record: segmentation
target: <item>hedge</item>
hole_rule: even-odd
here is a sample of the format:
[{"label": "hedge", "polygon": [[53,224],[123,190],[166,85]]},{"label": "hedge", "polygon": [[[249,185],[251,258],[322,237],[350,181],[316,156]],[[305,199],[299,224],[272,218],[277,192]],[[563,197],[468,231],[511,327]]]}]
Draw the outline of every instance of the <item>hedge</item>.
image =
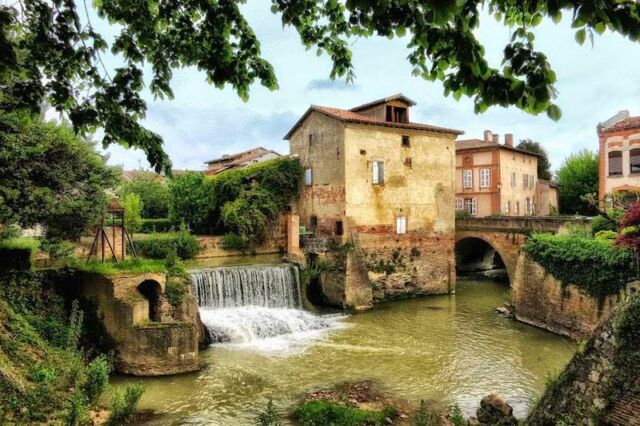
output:
[{"label": "hedge", "polygon": [[149,234],[149,233],[164,232],[168,232],[173,229],[173,225],[169,218],[158,218],[156,219],[142,219],[142,220],[139,232]]},{"label": "hedge", "polygon": [[524,248],[525,252],[556,278],[567,284],[571,283],[583,289],[593,297],[601,298],[612,294],[616,294],[627,285],[636,275],[633,267],[634,256],[631,250],[615,247],[609,241],[568,235],[564,236],[544,234],[532,234]]},{"label": "hedge", "polygon": [[147,258],[156,259],[165,259],[171,255],[175,251],[176,255],[181,259],[192,259],[196,257],[200,250],[199,244],[197,238],[189,233],[184,227],[180,231],[163,234],[153,234],[145,238],[134,238],[133,243],[137,254]]}]

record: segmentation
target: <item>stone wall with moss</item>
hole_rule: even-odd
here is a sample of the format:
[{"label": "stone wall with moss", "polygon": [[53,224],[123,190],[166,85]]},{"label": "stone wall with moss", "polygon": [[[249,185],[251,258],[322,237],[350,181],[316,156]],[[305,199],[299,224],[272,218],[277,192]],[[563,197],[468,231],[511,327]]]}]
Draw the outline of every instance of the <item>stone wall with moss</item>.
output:
[{"label": "stone wall with moss", "polygon": [[[640,298],[637,292],[627,295],[596,330],[591,338],[579,348],[578,352],[560,375],[549,383],[545,392],[530,414],[526,422],[531,425],[565,424],[569,425],[578,424],[640,425],[640,352]],[[638,288],[637,283],[630,288]]]}]

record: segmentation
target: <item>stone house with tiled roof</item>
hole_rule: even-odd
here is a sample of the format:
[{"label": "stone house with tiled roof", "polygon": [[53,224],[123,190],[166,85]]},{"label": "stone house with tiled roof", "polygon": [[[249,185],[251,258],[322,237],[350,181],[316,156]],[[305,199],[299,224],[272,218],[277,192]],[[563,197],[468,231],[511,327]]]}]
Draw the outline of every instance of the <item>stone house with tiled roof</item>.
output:
[{"label": "stone house with tiled roof", "polygon": [[323,283],[334,304],[355,308],[366,307],[374,300],[397,297],[409,294],[447,293],[453,290],[455,285],[454,230],[454,181],[455,139],[462,131],[410,121],[410,108],[416,104],[404,95],[398,94],[349,109],[312,105],[285,136],[290,144],[290,154],[298,157],[305,171],[300,196],[294,207],[304,229],[317,236],[324,235],[355,246],[354,258],[349,261],[344,282],[333,285]]},{"label": "stone house with tiled roof", "polygon": [[504,144],[499,144],[499,135],[486,130],[483,138],[456,141],[456,210],[465,211],[472,216],[480,217],[494,215],[522,216],[547,215],[557,210],[558,204],[556,184],[538,179],[537,170],[539,155],[513,147],[513,134],[506,134]]},{"label": "stone house with tiled roof", "polygon": [[632,117],[628,111],[621,111],[613,117],[597,126],[597,131],[599,142],[599,199],[604,200],[607,194],[620,191],[640,192],[640,116]]},{"label": "stone house with tiled roof", "polygon": [[249,165],[255,164],[276,158],[281,156],[277,152],[260,147],[257,147],[252,149],[235,154],[227,155],[205,162],[207,169],[204,174],[212,176],[228,170],[245,167]]}]

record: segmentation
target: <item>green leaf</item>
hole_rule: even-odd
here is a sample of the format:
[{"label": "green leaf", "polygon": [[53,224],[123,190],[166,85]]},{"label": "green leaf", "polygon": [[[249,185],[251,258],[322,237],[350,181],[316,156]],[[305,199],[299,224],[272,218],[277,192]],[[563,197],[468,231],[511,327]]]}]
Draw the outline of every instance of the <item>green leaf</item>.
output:
[{"label": "green leaf", "polygon": [[555,121],[558,121],[561,117],[562,114],[560,109],[557,105],[553,104],[547,108],[547,116],[551,119]]},{"label": "green leaf", "polygon": [[585,41],[586,37],[586,32],[584,28],[579,30],[578,30],[575,35],[575,39],[578,44],[583,45]]}]

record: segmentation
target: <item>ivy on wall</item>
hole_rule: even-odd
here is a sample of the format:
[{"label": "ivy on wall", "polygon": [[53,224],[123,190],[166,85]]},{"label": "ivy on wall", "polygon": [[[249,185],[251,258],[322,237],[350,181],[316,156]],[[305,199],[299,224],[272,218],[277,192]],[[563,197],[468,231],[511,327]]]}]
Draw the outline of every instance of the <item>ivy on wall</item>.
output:
[{"label": "ivy on wall", "polygon": [[524,248],[525,252],[548,272],[556,278],[567,284],[571,283],[583,289],[593,297],[601,298],[613,294],[617,294],[635,275],[633,264],[634,257],[631,250],[616,247],[609,241],[571,235],[532,234]]}]

